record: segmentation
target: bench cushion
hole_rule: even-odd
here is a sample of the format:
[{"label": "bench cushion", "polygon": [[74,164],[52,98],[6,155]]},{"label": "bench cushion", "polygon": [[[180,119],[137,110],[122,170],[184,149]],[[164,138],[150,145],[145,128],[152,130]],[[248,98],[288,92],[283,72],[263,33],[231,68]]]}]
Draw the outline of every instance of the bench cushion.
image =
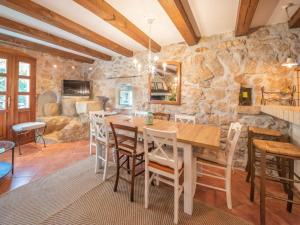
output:
[{"label": "bench cushion", "polygon": [[18,124],[12,126],[12,130],[15,132],[19,133],[20,132],[26,131],[33,130],[41,128],[43,128],[47,125],[46,124],[45,122],[27,122]]}]

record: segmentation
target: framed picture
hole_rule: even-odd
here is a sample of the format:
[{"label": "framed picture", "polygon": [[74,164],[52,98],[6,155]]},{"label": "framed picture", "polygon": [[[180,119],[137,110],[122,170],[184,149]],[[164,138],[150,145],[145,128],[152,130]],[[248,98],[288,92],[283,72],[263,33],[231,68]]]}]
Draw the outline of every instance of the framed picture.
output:
[{"label": "framed picture", "polygon": [[119,106],[124,107],[131,107],[133,102],[133,93],[132,86],[128,85],[122,85],[119,90]]}]

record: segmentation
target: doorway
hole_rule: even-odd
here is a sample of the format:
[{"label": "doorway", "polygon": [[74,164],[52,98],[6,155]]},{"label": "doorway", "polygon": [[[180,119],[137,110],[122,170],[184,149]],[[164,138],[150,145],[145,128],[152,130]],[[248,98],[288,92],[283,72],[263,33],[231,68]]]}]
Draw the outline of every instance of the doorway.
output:
[{"label": "doorway", "polygon": [[16,52],[15,50],[5,49],[1,47],[0,50],[0,139],[11,139],[13,138],[11,130],[12,125],[19,123],[31,121],[35,121],[36,107],[36,60],[33,58],[22,53]]}]

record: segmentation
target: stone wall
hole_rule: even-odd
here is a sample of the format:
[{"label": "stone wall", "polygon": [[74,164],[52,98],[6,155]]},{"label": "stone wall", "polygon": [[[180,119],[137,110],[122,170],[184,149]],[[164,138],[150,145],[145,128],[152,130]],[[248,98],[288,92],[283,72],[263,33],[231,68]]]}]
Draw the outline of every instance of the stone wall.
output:
[{"label": "stone wall", "polygon": [[[43,117],[44,113],[43,104],[51,99],[57,99],[57,102],[61,104],[61,97],[62,80],[67,79],[81,80],[84,79],[88,69],[84,70],[91,64],[86,64],[67,59],[36,51],[33,51],[23,48],[7,46],[10,48],[15,48],[19,53],[20,51],[32,57],[36,58],[36,88],[37,100],[36,102],[37,120],[44,121],[47,123],[47,128],[45,137],[46,143],[66,142],[84,139],[88,139],[89,131],[88,123],[81,122],[80,118],[72,115],[66,116]],[[38,97],[43,94],[42,98]],[[4,46],[7,47],[6,45],[0,44]],[[60,115],[61,112],[57,113]]]},{"label": "stone wall", "polygon": [[[241,115],[236,113],[239,91],[241,85],[253,88],[253,104],[260,104],[260,89],[263,85],[268,90],[285,90],[291,85],[293,72],[281,66],[288,56],[300,57],[300,29],[289,30],[286,24],[260,28],[248,36],[235,38],[232,32],[210,37],[202,37],[199,43],[194,46],[187,46],[184,42],[163,47],[159,55],[161,61],[178,61],[182,63],[182,97],[180,106],[168,105],[157,105],[149,104],[147,78],[146,74],[138,78],[112,79],[107,78],[115,77],[139,75],[133,66],[132,58],[121,57],[115,58],[112,62],[96,61],[93,68],[89,73],[88,78],[94,81],[94,94],[111,97],[113,105],[116,98],[116,88],[119,84],[128,83],[132,84],[134,88],[134,108],[140,110],[163,111],[173,113],[183,113],[196,115],[198,123],[216,124],[221,126],[223,141],[230,121],[239,121],[246,125],[250,124],[277,129],[287,132],[289,124],[266,115]],[[239,145],[239,149],[236,155],[237,166],[245,165],[247,135],[244,129]],[[145,63],[147,59],[147,52],[139,52],[135,56],[139,61]]]},{"label": "stone wall", "polygon": [[9,46],[9,48],[13,48],[35,58],[36,58],[36,91],[37,97],[42,94],[48,91],[53,91],[57,96],[59,102],[61,98],[61,94],[62,80],[65,79],[83,79],[87,72],[83,69],[87,66],[83,63],[77,62],[72,60],[68,60],[63,58],[44,53],[23,48]]}]

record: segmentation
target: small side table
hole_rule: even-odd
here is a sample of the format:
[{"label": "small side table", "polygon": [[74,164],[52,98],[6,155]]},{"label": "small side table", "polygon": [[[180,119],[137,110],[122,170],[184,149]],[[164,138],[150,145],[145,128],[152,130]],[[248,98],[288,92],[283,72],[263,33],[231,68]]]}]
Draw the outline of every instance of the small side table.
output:
[{"label": "small side table", "polygon": [[10,141],[0,141],[0,154],[2,154],[10,150],[12,151],[11,162],[12,163],[6,162],[0,162],[0,179],[1,179],[7,175],[10,172],[14,173],[14,153],[15,143]]}]

